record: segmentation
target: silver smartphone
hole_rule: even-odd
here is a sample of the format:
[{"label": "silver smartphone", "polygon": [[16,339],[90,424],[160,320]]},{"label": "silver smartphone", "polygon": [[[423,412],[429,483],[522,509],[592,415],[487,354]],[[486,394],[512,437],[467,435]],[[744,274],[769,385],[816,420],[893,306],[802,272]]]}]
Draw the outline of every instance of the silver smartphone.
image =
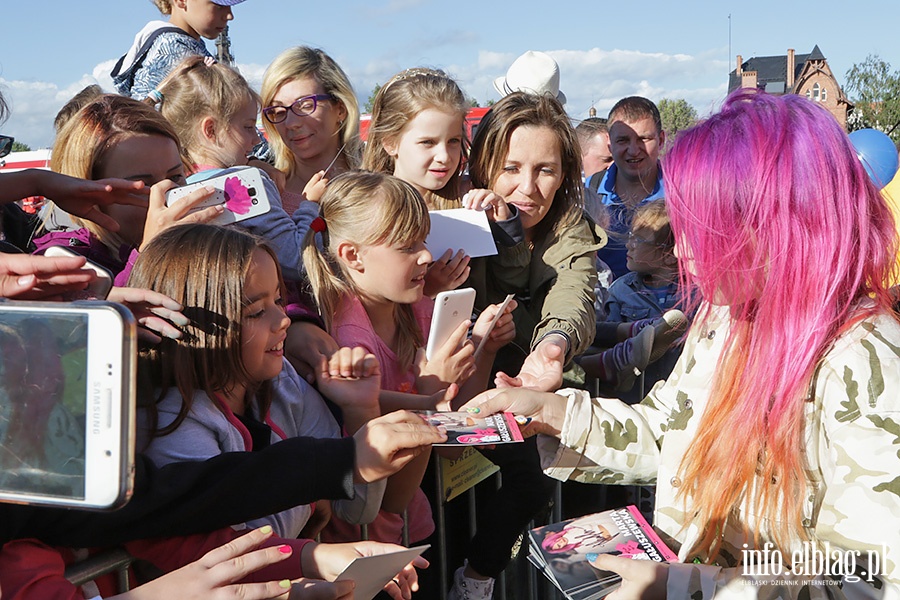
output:
[{"label": "silver smartphone", "polygon": [[128,309],[118,304],[98,300],[69,303],[1,301],[0,306],[0,501],[108,510],[123,505],[131,495],[134,461],[134,418],[136,350],[136,322]]},{"label": "silver smartphone", "polygon": [[440,293],[436,296],[428,340],[426,347],[426,359],[431,360],[435,353],[447,340],[462,322],[470,322],[477,292],[472,288],[464,288]]},{"label": "silver smartphone", "polygon": [[213,205],[224,205],[225,211],[209,223],[219,225],[226,225],[266,213],[270,208],[270,203],[265,189],[261,171],[257,168],[248,166],[239,166],[226,169],[214,169],[197,173],[190,178],[187,185],[169,190],[166,194],[166,203],[169,207],[197,189],[208,186],[216,190],[210,197],[192,209],[192,213]]}]

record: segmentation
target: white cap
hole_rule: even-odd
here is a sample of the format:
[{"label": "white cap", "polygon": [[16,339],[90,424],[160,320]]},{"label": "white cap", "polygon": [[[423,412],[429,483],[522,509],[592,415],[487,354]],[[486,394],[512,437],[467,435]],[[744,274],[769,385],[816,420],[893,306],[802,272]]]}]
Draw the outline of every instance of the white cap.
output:
[{"label": "white cap", "polygon": [[548,93],[558,99],[560,103],[565,104],[567,96],[559,90],[559,67],[555,60],[546,53],[537,51],[528,51],[517,58],[509,68],[505,76],[494,79],[494,87],[500,94],[505,95],[518,91],[540,95]]}]

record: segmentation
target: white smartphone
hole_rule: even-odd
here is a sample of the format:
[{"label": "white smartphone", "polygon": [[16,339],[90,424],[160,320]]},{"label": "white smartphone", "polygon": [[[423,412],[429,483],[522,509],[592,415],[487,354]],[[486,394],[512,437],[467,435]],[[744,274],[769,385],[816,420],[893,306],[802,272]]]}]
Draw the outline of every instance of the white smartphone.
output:
[{"label": "white smartphone", "polygon": [[169,190],[166,195],[166,205],[170,206],[195,190],[207,186],[215,188],[217,191],[190,212],[195,212],[207,207],[221,204],[225,206],[225,212],[208,223],[219,225],[227,225],[268,212],[270,207],[260,170],[249,166],[240,166],[227,169],[214,169],[198,173],[191,177],[187,185]]},{"label": "white smartphone", "polygon": [[[106,299],[113,285],[113,275],[109,270],[87,259],[85,267],[93,270],[97,275],[97,279],[88,285],[88,287],[81,291],[64,295],[64,300],[68,301],[83,300],[92,300],[90,299],[102,300]],[[63,246],[50,246],[44,252],[44,256],[69,257],[79,257],[83,256]]]},{"label": "white smartphone", "polygon": [[439,293],[435,299],[435,303],[426,350],[426,359],[430,360],[437,351],[447,340],[462,322],[470,322],[477,292],[472,288],[463,288]]},{"label": "white smartphone", "polygon": [[131,495],[134,463],[134,419],[136,347],[136,323],[130,311],[119,304],[97,301],[68,303],[0,301],[0,501],[92,509],[112,509],[123,505]]}]

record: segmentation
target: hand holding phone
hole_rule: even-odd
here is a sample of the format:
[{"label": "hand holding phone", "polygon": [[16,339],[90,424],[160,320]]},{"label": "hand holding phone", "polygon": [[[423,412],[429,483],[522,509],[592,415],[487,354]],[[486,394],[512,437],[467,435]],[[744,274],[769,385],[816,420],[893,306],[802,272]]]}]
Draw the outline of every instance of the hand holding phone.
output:
[{"label": "hand holding phone", "polygon": [[166,206],[172,206],[196,189],[207,187],[215,190],[207,199],[192,208],[192,212],[212,206],[220,205],[224,207],[222,214],[208,222],[212,224],[226,225],[266,213],[270,208],[260,170],[254,167],[240,166],[227,169],[216,169],[194,175],[190,184],[169,190],[166,195]]},{"label": "hand holding phone", "polygon": [[435,299],[434,310],[426,350],[426,359],[431,360],[438,349],[446,342],[461,323],[470,321],[475,301],[476,293],[473,288],[464,288],[439,293]]},{"label": "hand holding phone", "polygon": [[[106,299],[113,285],[113,275],[109,270],[87,259],[84,267],[95,272],[97,276],[95,280],[89,283],[87,287],[83,290],[67,293],[62,295],[63,301],[88,300],[93,299],[98,300],[102,300]],[[57,257],[80,257],[83,256],[63,246],[51,246],[44,251],[44,256]]]}]

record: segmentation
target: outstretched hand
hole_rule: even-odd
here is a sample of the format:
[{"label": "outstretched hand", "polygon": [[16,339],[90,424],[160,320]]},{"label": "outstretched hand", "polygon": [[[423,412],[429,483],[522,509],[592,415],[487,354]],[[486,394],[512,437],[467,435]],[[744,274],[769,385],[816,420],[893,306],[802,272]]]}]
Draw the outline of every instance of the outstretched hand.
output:
[{"label": "outstretched hand", "polygon": [[69,213],[92,221],[104,228],[114,232],[119,230],[119,224],[113,219],[99,209],[114,204],[147,207],[149,190],[142,181],[133,181],[112,178],[94,181],[80,179],[48,171],[44,171],[39,180],[40,194],[49,199]]},{"label": "outstretched hand", "polygon": [[362,483],[373,483],[396,473],[421,453],[429,451],[432,444],[444,442],[447,438],[446,431],[428,424],[418,415],[408,411],[396,411],[372,420],[361,427],[353,436],[356,443],[356,464],[355,481]]},{"label": "outstretched hand", "polygon": [[111,597],[117,600],[136,600],[166,598],[177,598],[187,600],[197,600],[241,598],[248,600],[261,600],[285,597],[291,587],[291,582],[287,580],[262,583],[234,583],[264,567],[285,560],[291,556],[291,546],[272,547],[256,549],[273,534],[270,526],[253,531],[209,552],[196,561],[123,594]]},{"label": "outstretched hand", "polygon": [[567,401],[565,397],[553,393],[521,388],[495,388],[481,393],[462,406],[458,410],[472,413],[481,417],[503,412],[509,412],[530,420],[524,425],[520,425],[520,429],[524,435],[544,434],[558,437],[564,424]]},{"label": "outstretched hand", "polygon": [[456,289],[465,282],[471,272],[470,257],[466,255],[464,250],[458,250],[455,256],[449,248],[444,254],[429,265],[425,278],[424,295],[433,298],[440,292]]},{"label": "outstretched hand", "polygon": [[0,297],[22,300],[61,300],[63,294],[85,289],[89,283],[95,280],[97,276],[94,271],[84,267],[87,260],[83,257],[50,257],[35,255],[0,253]]},{"label": "outstretched hand", "polygon": [[563,362],[565,357],[565,340],[560,336],[552,334],[544,338],[526,358],[517,377],[511,377],[503,372],[498,372],[495,379],[495,383],[498,388],[511,387],[524,387],[542,391],[554,391],[562,385]]},{"label": "outstretched hand", "polygon": [[166,229],[175,225],[193,223],[205,223],[224,213],[224,205],[219,204],[190,212],[215,193],[215,188],[208,186],[201,187],[184,196],[171,206],[166,206],[166,192],[177,186],[171,180],[162,180],[151,187],[149,206],[140,247],[141,250],[160,233]]},{"label": "outstretched hand", "polygon": [[178,326],[187,326],[191,321],[181,313],[182,307],[178,302],[167,296],[158,292],[140,288],[122,287],[113,287],[108,295],[107,300],[124,304],[130,309],[139,325],[138,335],[145,341],[151,343],[159,343],[162,336],[173,339],[178,339],[182,337],[182,333]]}]

